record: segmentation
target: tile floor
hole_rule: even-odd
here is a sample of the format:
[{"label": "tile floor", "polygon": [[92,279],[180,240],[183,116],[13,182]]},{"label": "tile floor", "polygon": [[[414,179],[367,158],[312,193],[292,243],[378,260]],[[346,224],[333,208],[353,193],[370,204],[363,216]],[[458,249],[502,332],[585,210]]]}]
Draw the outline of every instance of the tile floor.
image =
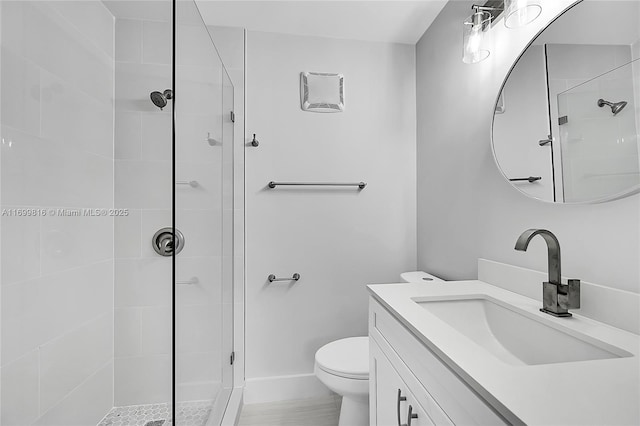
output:
[{"label": "tile floor", "polygon": [[[119,407],[114,407],[97,426],[172,426],[171,411],[171,405],[167,403],[161,404],[155,404]],[[177,403],[176,422],[178,426],[204,426],[210,414],[212,405],[212,401],[191,401],[187,402]]]},{"label": "tile floor", "polygon": [[251,404],[243,406],[239,422],[239,426],[337,426],[338,422],[341,402],[341,397],[336,395],[328,397],[271,403]]}]

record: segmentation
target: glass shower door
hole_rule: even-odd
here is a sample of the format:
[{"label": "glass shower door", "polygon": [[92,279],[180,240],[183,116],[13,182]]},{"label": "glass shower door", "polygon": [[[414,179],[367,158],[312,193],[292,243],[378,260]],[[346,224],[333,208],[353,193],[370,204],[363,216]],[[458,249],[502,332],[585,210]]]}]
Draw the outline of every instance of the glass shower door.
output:
[{"label": "glass shower door", "polygon": [[[640,184],[640,178],[638,156],[638,134],[634,111],[632,67],[632,62],[558,94],[559,132],[562,153],[562,172],[565,202],[580,202],[611,197]],[[617,108],[598,103],[598,99],[621,100]]]},{"label": "glass shower door", "polygon": [[230,119],[233,108],[233,90],[213,42],[194,2],[178,1],[175,12],[174,101],[174,228],[184,236],[183,249],[174,255],[174,387],[175,419],[177,425],[192,425],[219,424],[232,387],[231,363],[232,349],[232,223],[233,215],[232,146],[233,124]]}]

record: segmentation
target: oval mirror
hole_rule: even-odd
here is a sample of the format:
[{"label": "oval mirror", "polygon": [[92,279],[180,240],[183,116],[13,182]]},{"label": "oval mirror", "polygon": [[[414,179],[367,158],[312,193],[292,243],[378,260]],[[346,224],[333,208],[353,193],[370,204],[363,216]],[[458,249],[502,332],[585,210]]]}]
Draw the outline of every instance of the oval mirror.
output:
[{"label": "oval mirror", "polygon": [[569,203],[601,202],[620,198],[640,191],[640,9],[640,1],[586,1],[574,5],[542,31],[524,52],[512,69],[504,84],[496,105],[493,123],[493,150],[496,161],[503,174],[517,189],[534,198],[550,202]]}]

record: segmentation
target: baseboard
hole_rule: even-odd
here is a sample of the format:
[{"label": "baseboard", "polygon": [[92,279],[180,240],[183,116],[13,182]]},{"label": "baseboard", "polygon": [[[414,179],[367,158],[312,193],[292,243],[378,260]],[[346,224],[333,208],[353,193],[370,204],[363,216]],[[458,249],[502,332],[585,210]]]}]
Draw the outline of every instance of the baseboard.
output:
[{"label": "baseboard", "polygon": [[244,404],[250,404],[281,401],[314,398],[329,396],[333,394],[325,385],[320,382],[314,374],[302,374],[298,375],[278,376],[248,379],[246,380],[244,392],[243,396]]}]

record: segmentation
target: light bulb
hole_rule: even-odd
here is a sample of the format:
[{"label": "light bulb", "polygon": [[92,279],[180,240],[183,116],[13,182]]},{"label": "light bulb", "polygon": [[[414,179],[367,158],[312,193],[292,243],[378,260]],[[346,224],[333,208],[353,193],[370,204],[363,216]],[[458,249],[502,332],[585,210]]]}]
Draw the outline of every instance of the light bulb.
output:
[{"label": "light bulb", "polygon": [[542,13],[542,7],[538,4],[538,0],[505,0],[505,17],[504,21],[507,28],[516,28],[526,26],[537,18]]},{"label": "light bulb", "polygon": [[463,62],[471,64],[479,62],[487,58],[490,54],[489,50],[483,48],[483,43],[485,34],[485,30],[491,19],[491,15],[486,12],[476,12],[464,21],[463,28]]}]

